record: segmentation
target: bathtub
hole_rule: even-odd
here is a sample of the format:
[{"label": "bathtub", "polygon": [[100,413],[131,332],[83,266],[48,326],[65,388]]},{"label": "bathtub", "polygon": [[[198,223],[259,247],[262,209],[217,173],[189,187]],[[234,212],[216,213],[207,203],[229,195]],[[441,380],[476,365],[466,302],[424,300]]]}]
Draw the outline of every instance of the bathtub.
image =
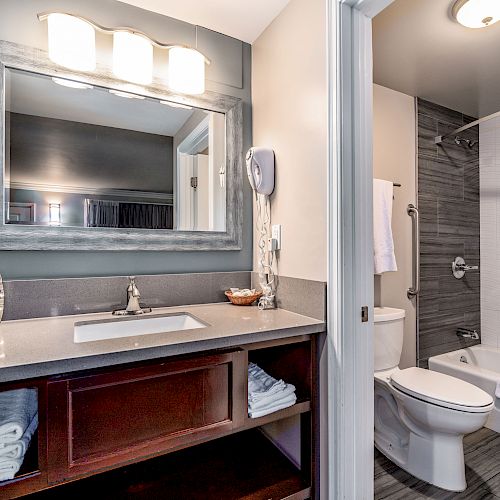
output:
[{"label": "bathtub", "polygon": [[429,369],[456,377],[473,384],[479,387],[492,396],[495,406],[490,415],[485,426],[497,432],[500,432],[500,398],[495,395],[500,396],[500,349],[483,345],[477,345],[472,347],[459,350],[429,358]]}]

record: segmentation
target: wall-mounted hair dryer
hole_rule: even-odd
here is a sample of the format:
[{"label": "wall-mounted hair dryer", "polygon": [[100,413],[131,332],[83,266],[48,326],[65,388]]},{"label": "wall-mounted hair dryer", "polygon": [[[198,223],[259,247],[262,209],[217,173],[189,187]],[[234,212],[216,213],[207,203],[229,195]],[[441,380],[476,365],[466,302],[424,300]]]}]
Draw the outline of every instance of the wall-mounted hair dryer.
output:
[{"label": "wall-mounted hair dryer", "polygon": [[275,158],[274,151],[271,149],[263,147],[253,147],[248,150],[246,157],[247,172],[250,183],[253,189],[257,194],[270,195],[274,191],[275,177]]},{"label": "wall-mounted hair dryer", "polygon": [[257,218],[256,223],[259,236],[258,239],[258,266],[259,280],[263,293],[259,300],[259,309],[269,309],[275,307],[275,288],[273,266],[274,252],[272,242],[273,240],[269,238],[271,218],[270,196],[274,190],[275,180],[275,155],[272,149],[261,147],[251,147],[246,156],[247,170],[249,181],[255,193]]}]

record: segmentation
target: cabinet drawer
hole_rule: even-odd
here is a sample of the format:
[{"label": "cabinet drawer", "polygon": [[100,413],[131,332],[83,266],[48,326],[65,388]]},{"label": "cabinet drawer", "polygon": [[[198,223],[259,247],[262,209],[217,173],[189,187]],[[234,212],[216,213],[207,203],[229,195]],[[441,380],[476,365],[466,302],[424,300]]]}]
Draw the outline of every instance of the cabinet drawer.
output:
[{"label": "cabinet drawer", "polygon": [[49,481],[55,482],[148,457],[229,431],[240,424],[244,417],[243,404],[232,404],[244,395],[245,369],[240,351],[226,354],[201,356],[82,377],[59,380],[49,383],[49,441],[48,452],[50,465]]}]

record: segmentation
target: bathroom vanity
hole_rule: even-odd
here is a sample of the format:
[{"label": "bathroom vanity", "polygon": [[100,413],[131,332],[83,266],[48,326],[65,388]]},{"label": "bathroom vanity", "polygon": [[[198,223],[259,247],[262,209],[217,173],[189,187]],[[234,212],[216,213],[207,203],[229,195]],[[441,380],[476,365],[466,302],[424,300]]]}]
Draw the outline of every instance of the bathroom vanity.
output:
[{"label": "bathroom vanity", "polygon": [[[137,487],[144,494],[160,482],[173,498],[196,498],[297,499],[316,498],[317,414],[317,337],[324,329],[324,322],[279,309],[261,312],[256,307],[240,308],[226,304],[206,305],[157,309],[152,316],[163,317],[182,312],[196,318],[204,327],[181,331],[76,343],[74,339],[75,323],[109,321],[109,313],[10,321],[0,324],[3,354],[0,364],[1,391],[25,387],[38,389],[39,429],[33,439],[21,470],[14,480],[0,483],[0,498],[13,498],[54,487],[49,493],[71,497],[71,491],[109,487],[113,495],[128,494],[132,499]],[[247,371],[249,362],[256,363],[275,378],[296,385],[297,404],[260,418],[249,419],[247,409]],[[261,426],[300,414],[301,432],[300,470],[258,431]],[[140,486],[133,482],[135,464],[147,460],[149,473],[140,475]],[[157,477],[151,478],[151,470],[157,471]]]}]

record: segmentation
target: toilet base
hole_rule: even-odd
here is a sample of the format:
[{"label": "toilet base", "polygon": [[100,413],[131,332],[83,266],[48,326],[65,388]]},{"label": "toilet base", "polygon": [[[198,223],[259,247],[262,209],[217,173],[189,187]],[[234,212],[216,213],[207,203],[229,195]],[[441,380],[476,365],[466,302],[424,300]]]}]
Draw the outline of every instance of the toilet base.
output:
[{"label": "toilet base", "polygon": [[436,435],[430,440],[411,433],[408,444],[402,446],[390,436],[385,436],[375,430],[375,447],[390,460],[404,470],[417,478],[446,490],[459,492],[464,491],[466,487],[463,441],[461,436]]}]

